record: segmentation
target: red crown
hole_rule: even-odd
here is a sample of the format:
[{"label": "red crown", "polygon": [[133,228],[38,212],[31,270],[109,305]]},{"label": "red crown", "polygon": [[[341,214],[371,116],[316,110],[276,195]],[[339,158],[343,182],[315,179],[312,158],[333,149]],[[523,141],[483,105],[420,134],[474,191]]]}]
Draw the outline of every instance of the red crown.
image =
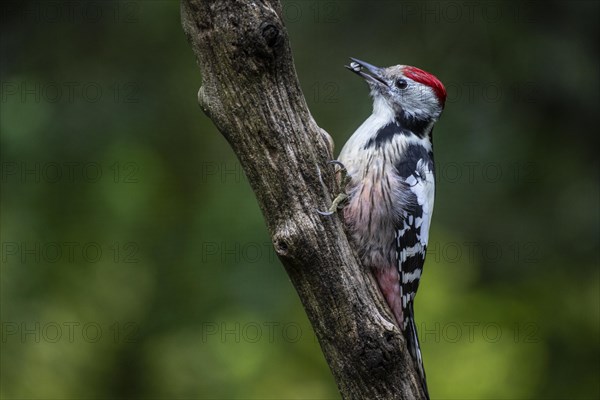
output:
[{"label": "red crown", "polygon": [[416,67],[409,66],[402,69],[405,76],[415,81],[431,87],[440,102],[441,106],[444,107],[447,95],[446,90],[444,86],[438,78],[431,74]]}]

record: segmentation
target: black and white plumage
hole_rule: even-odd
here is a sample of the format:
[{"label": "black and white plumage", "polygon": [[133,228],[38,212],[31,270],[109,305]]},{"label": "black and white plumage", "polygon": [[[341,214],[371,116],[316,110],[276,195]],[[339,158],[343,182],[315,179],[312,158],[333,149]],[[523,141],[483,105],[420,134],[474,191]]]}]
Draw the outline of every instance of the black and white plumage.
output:
[{"label": "black and white plumage", "polygon": [[370,86],[374,104],[372,114],[356,131],[341,150],[339,160],[346,168],[350,180],[346,188],[348,203],[344,209],[344,219],[349,228],[364,265],[372,268],[377,278],[380,288],[406,338],[410,353],[417,366],[427,394],[424,368],[414,318],[413,304],[423,270],[434,203],[435,178],[432,139],[433,126],[440,116],[444,107],[446,92],[440,81],[432,75],[417,68],[400,65],[387,68],[380,68],[352,58],[349,69],[363,77]]}]

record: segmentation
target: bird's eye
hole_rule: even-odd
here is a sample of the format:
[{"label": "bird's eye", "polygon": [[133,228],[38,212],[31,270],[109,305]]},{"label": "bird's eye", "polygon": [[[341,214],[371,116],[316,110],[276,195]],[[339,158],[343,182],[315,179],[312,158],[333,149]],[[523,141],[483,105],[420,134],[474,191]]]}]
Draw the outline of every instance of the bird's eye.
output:
[{"label": "bird's eye", "polygon": [[396,82],[396,86],[400,89],[405,89],[408,85],[407,81],[404,79],[398,79]]}]

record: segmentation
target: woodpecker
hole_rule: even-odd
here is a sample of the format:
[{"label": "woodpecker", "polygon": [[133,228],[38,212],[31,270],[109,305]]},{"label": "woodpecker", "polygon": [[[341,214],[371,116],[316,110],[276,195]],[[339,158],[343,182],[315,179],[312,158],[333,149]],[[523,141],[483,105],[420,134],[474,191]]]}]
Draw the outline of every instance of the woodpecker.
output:
[{"label": "woodpecker", "polygon": [[336,199],[330,210],[332,214],[344,200],[343,218],[356,245],[363,264],[373,270],[380,289],[406,339],[409,351],[415,363],[428,398],[425,374],[414,317],[413,304],[423,270],[434,203],[435,176],[432,138],[433,128],[445,107],[446,91],[442,83],[433,75],[415,67],[400,65],[383,68],[352,58],[348,69],[365,79],[373,99],[373,112],[346,142],[336,162],[346,170],[345,193]]}]

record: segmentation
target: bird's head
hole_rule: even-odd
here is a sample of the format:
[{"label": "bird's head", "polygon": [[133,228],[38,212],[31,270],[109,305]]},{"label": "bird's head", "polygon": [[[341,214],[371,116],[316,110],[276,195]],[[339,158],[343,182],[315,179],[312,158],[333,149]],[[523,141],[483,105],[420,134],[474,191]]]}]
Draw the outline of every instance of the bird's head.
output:
[{"label": "bird's head", "polygon": [[366,80],[371,89],[371,94],[374,100],[374,111],[387,111],[386,108],[396,115],[407,115],[413,118],[428,120],[437,120],[443,111],[446,98],[446,91],[443,85],[434,75],[412,66],[398,65],[385,68],[378,67],[357,59],[351,58],[352,62],[346,67]]}]

